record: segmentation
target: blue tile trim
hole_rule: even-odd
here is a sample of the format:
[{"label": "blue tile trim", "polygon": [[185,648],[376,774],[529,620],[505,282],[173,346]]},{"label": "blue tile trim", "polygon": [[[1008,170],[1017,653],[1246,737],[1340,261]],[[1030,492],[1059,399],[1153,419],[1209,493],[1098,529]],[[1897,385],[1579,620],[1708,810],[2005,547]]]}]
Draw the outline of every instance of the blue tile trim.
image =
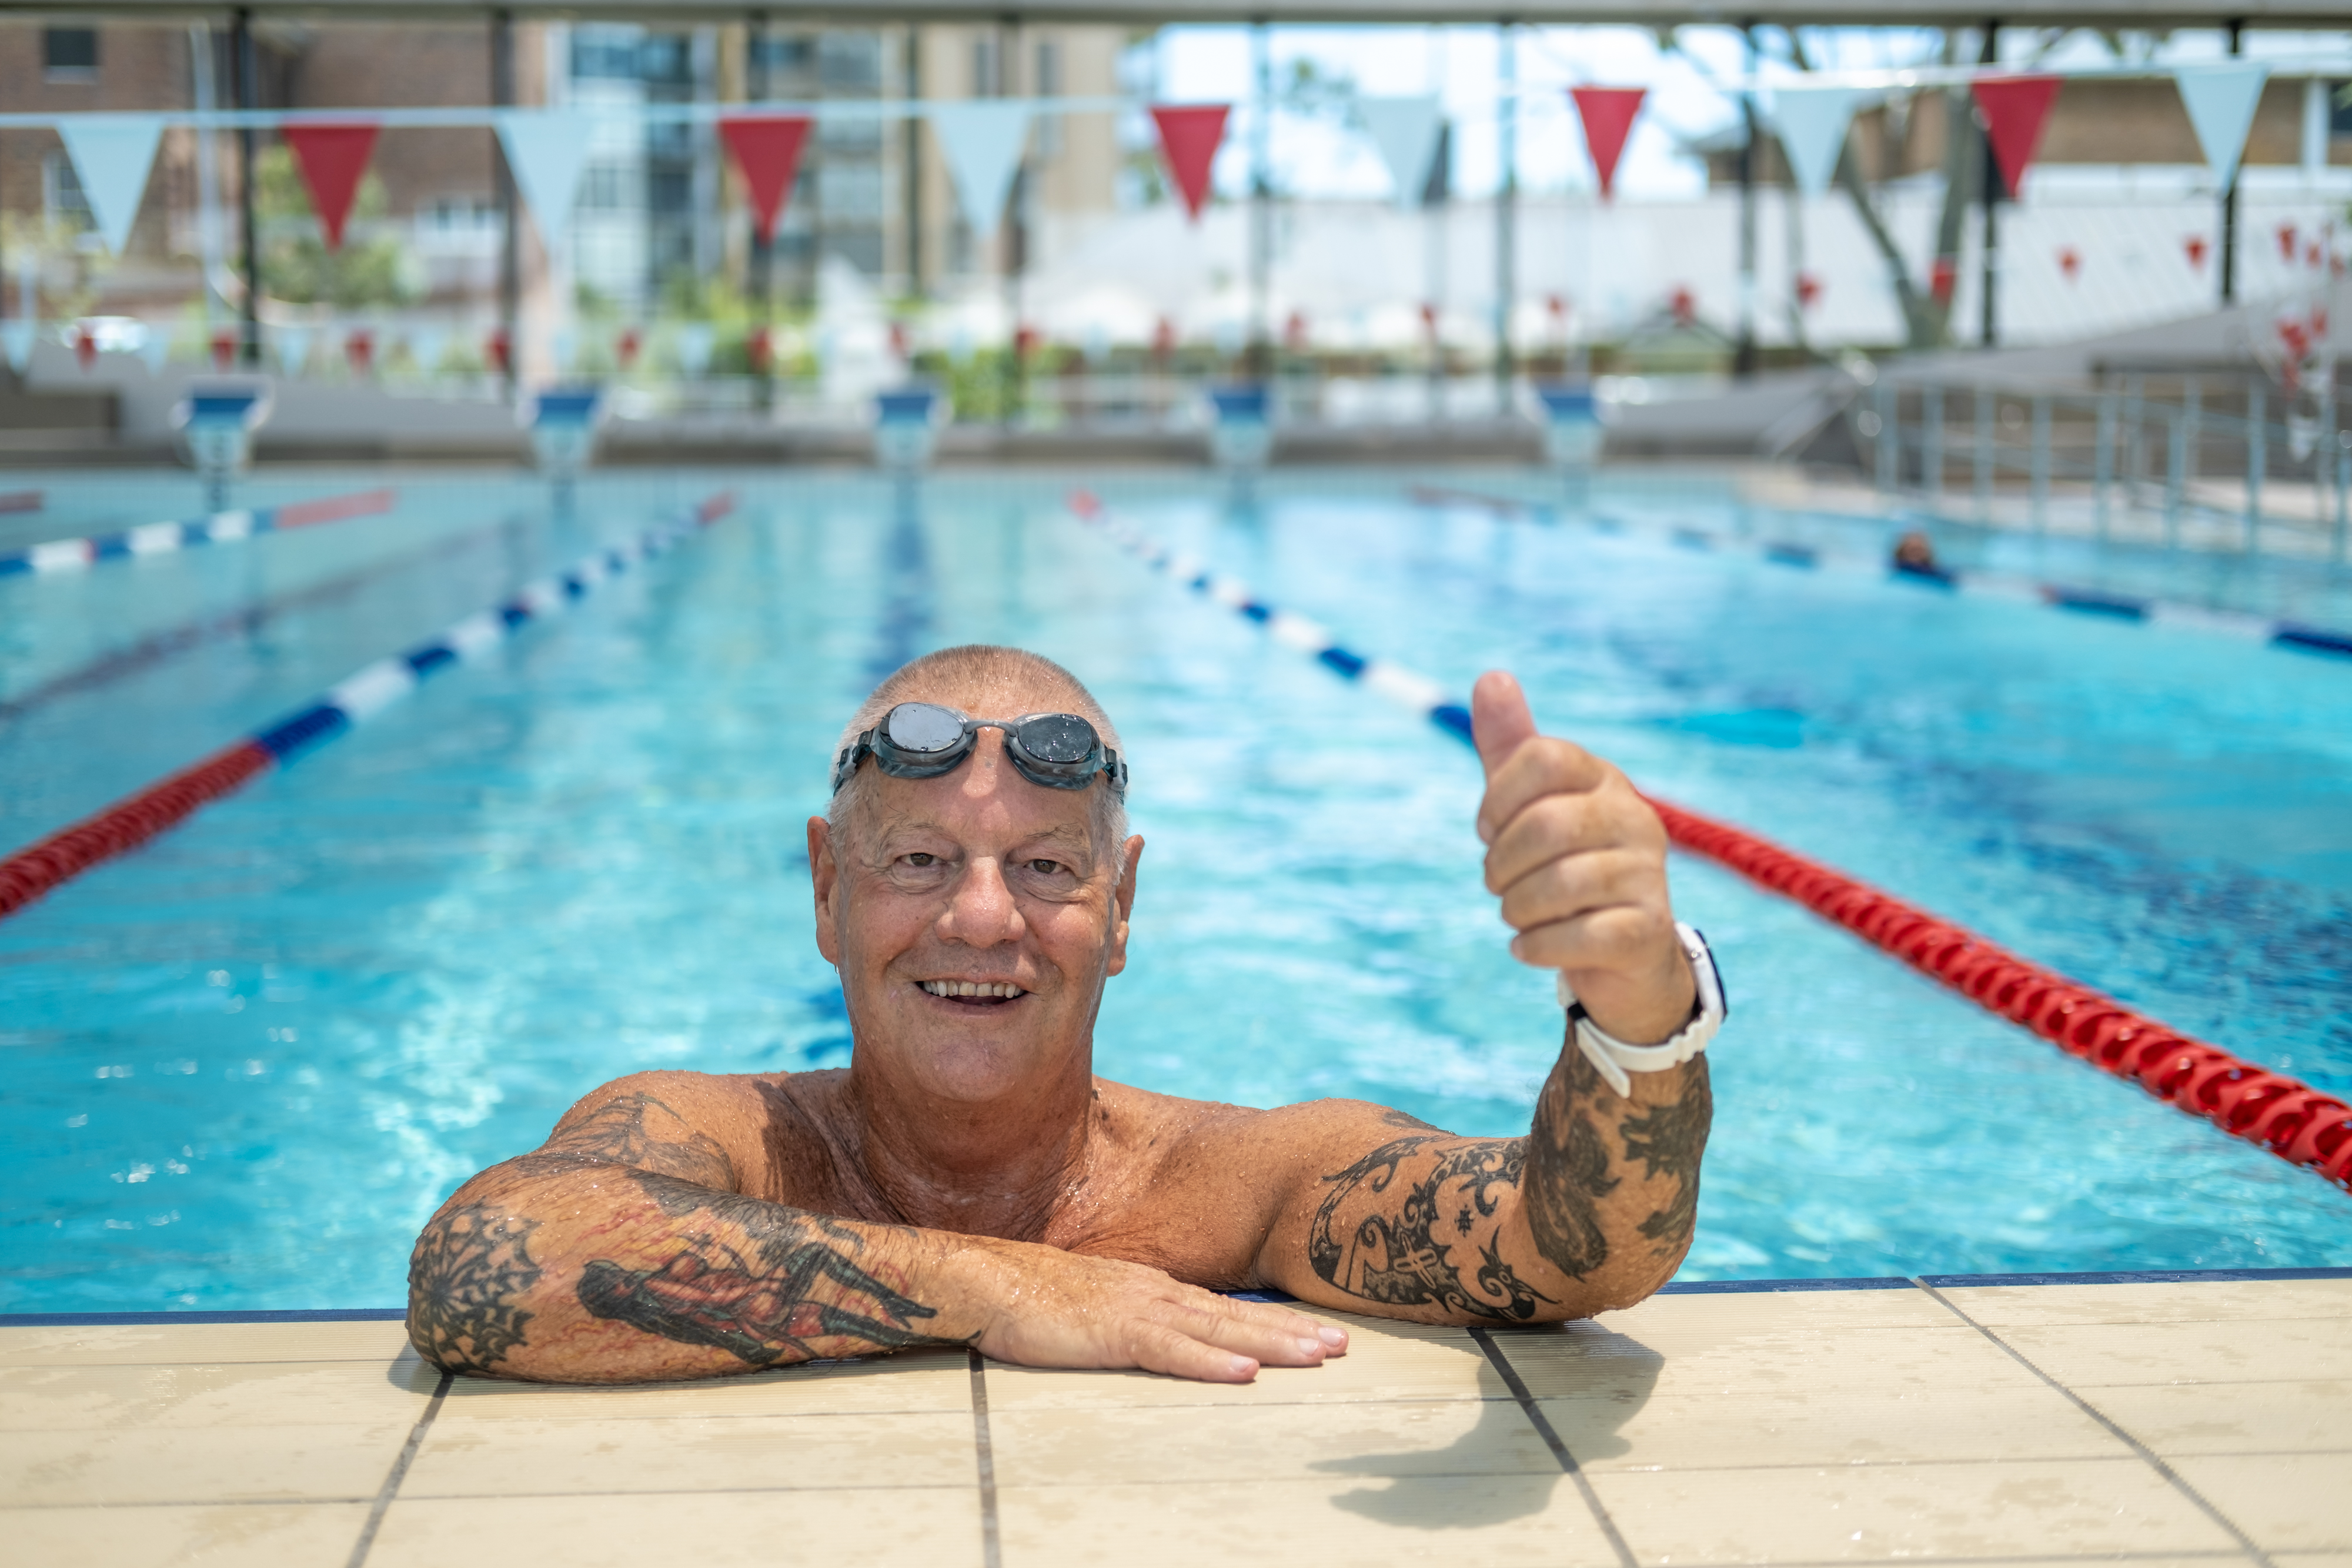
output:
[{"label": "blue tile trim", "polygon": [[1938,1288],[2147,1283],[2181,1283],[2284,1281],[2321,1279],[2352,1279],[2352,1268],[2313,1268],[2305,1269],[2123,1271],[2070,1273],[2034,1273],[1977,1275],[1922,1275],[1921,1282]]},{"label": "blue tile trim", "polygon": [[404,1308],[233,1312],[205,1311],[151,1312],[46,1313],[0,1314],[0,1329],[74,1326],[129,1326],[197,1323],[259,1323],[341,1322],[404,1322]]},{"label": "blue tile trim", "polygon": [[1911,1280],[1896,1277],[1865,1277],[1862,1278],[1826,1279],[1739,1280],[1670,1282],[1660,1289],[1658,1294],[1717,1294],[1801,1292],[1808,1291],[1914,1290]]}]

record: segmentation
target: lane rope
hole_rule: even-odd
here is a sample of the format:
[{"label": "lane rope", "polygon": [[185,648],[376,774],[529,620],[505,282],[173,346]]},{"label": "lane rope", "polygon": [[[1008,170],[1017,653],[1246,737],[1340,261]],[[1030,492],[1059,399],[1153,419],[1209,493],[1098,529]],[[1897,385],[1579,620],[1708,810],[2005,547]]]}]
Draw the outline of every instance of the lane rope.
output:
[{"label": "lane rope", "polygon": [[643,530],[625,541],[592,552],[561,573],[532,580],[495,608],[467,618],[404,653],[373,662],[330,689],[319,699],[198,762],[0,861],[0,919],[5,919],[76,876],[157,836],[215,799],[230,794],[259,774],[373,717],[444,669],[479,659],[533,622],[550,619],[604,583],[730,514],[736,502],[726,493]]},{"label": "lane rope", "polygon": [[56,575],[85,570],[101,560],[135,558],[241,540],[261,534],[389,513],[398,502],[395,489],[381,488],[268,508],[228,510],[185,521],[158,522],[106,534],[47,541],[16,551],[0,552],[0,577],[20,574]]},{"label": "lane rope", "polygon": [[[2170,1029],[2096,991],[1851,876],[1777,846],[1762,837],[1645,794],[1676,845],[1720,862],[1767,890],[1790,898],[2010,1021],[2028,1029],[2071,1054],[2337,1186],[2352,1191],[2352,1104]],[[1174,551],[1116,517],[1089,492],[1076,491],[1066,501],[1073,514],[1173,580],[1265,628],[1269,635],[1414,711],[1466,746],[1473,740],[1469,709],[1433,680],[1347,649],[1315,622],[1270,606],[1240,580],[1216,573],[1198,559]]]},{"label": "lane rope", "polygon": [[[1604,533],[1654,535],[1693,551],[1753,558],[1790,569],[1867,570],[1933,590],[2031,603],[2123,622],[2168,626],[2259,642],[2300,652],[2352,656],[2352,634],[2305,623],[2049,582],[2012,574],[1941,567],[1890,567],[1884,559],[1786,540],[1755,539],[1688,526],[1641,527],[1607,514],[1589,514],[1589,525]],[[1521,515],[1559,523],[1564,515],[1547,504],[1449,487],[1417,485],[1407,487],[1408,498],[1420,506],[1475,507],[1498,517]]]}]

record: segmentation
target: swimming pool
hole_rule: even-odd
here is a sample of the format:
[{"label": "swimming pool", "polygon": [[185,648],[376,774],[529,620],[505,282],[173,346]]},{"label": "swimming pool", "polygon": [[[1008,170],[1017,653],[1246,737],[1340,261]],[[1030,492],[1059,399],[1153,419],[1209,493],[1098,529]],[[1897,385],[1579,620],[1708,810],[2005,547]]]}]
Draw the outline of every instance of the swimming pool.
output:
[{"label": "swimming pool", "polygon": [[[1465,1133],[1518,1133],[1560,1030],[1544,978],[1512,963],[1476,873],[1475,759],[1440,734],[1139,565],[1066,514],[1065,478],[936,480],[911,499],[867,478],[625,473],[591,485],[564,517],[526,480],[406,476],[393,516],[49,580],[0,580],[0,845],[16,847],[179,767],[664,508],[732,486],[736,516],[389,712],[0,925],[0,1040],[13,1072],[0,1118],[9,1169],[0,1307],[16,1312],[394,1304],[415,1228],[463,1175],[532,1144],[580,1092],[636,1067],[766,1071],[846,1060],[839,993],[811,942],[801,821],[823,804],[827,747],[856,697],[904,657],[953,641],[1017,641],[1073,666],[1126,730],[1146,853],[1133,966],[1111,988],[1097,1039],[1101,1071],[1152,1088],[1257,1103],[1360,1094]],[[2342,1095],[2352,1089],[2352,664],[2235,641],[1677,549],[1665,539],[1412,503],[1400,478],[1285,475],[1239,507],[1205,480],[1090,480],[1124,517],[1372,651],[1463,688],[1488,664],[1517,669],[1547,727],[1582,737],[1664,797],[1758,829],[2241,1054]],[[2352,1264],[2352,1198],[2083,1066],[1718,867],[1678,858],[1677,902],[1722,955],[1736,1015],[1714,1053],[1719,1113],[1688,1278]],[[1609,515],[1696,528],[1869,529],[1817,519],[1763,519],[1699,483],[1601,493]],[[380,479],[319,476],[315,494]]]}]

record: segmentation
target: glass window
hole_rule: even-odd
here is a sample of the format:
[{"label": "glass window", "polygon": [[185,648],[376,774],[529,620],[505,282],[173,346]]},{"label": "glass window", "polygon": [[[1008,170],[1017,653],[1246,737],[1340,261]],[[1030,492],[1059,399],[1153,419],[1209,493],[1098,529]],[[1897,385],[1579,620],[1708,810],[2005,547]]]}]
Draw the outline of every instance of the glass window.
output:
[{"label": "glass window", "polygon": [[95,27],[46,27],[42,33],[44,79],[52,83],[95,82],[99,62],[99,37]]}]

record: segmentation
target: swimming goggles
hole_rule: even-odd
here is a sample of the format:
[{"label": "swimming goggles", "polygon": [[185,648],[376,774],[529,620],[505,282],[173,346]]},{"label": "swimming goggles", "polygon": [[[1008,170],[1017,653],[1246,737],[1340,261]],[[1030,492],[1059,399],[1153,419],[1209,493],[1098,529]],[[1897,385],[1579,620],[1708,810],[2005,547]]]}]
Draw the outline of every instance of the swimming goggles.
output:
[{"label": "swimming goggles", "polygon": [[1111,790],[1123,795],[1128,771],[1115,751],[1104,747],[1095,727],[1085,718],[1072,714],[1038,714],[1013,719],[969,719],[951,708],[911,701],[895,706],[877,727],[861,734],[837,758],[832,785],[835,794],[851,779],[862,759],[870,754],[883,772],[902,779],[929,779],[950,773],[974,752],[979,730],[991,727],[1003,732],[1006,753],[1018,771],[1033,783],[1057,789],[1085,789],[1097,772],[1108,775]]}]

